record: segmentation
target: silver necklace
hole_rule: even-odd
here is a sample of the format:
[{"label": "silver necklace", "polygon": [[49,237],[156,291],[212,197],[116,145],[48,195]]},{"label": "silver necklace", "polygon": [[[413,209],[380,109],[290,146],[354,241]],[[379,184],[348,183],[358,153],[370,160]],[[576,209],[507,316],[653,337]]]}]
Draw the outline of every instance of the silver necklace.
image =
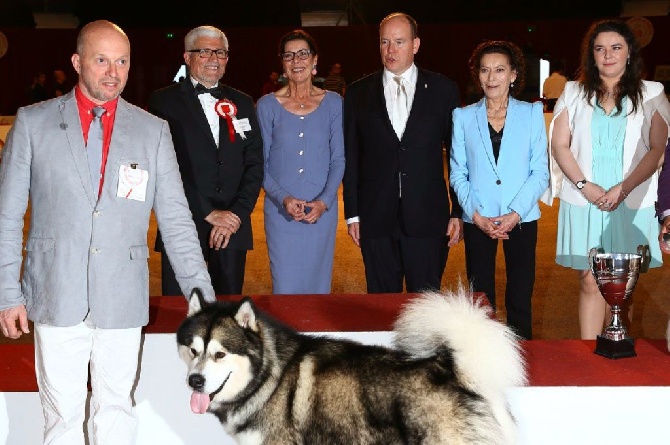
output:
[{"label": "silver necklace", "polygon": [[[304,109],[306,105],[305,104],[304,102],[300,102],[307,99],[311,92],[311,87],[310,90],[306,93],[305,97],[301,98],[296,94],[295,99],[301,109]],[[290,99],[291,96],[291,89],[289,88],[287,95]]]}]

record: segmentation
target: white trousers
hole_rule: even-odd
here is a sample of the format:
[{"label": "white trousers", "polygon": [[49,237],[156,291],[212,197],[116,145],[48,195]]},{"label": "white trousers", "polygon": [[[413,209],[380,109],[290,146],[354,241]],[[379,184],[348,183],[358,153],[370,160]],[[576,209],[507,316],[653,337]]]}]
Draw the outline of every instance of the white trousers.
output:
[{"label": "white trousers", "polygon": [[88,319],[78,325],[70,327],[57,327],[35,323],[35,366],[40,398],[45,419],[44,445],[84,445],[85,420],[87,411],[88,382],[90,368],[91,398],[90,415],[92,423],[92,439],[90,443],[94,445],[135,445],[137,421],[131,394],[138,375],[138,365],[141,337],[141,328],[122,329],[97,329]]}]

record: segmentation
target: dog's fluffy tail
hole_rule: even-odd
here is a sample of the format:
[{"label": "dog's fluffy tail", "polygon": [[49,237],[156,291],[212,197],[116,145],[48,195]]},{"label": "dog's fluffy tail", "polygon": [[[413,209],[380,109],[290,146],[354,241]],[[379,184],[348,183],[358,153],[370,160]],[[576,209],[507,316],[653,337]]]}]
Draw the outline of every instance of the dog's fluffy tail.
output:
[{"label": "dog's fluffy tail", "polygon": [[508,411],[504,390],[509,387],[522,386],[527,383],[525,364],[517,336],[510,328],[493,318],[491,308],[480,300],[475,300],[472,294],[461,285],[456,293],[450,291],[445,293],[427,292],[413,300],[405,306],[394,326],[396,334],[395,341],[397,347],[417,358],[427,358],[433,356],[446,346],[453,354],[456,372],[461,383],[490,401],[496,417],[503,428],[509,441],[513,441],[514,421]]}]

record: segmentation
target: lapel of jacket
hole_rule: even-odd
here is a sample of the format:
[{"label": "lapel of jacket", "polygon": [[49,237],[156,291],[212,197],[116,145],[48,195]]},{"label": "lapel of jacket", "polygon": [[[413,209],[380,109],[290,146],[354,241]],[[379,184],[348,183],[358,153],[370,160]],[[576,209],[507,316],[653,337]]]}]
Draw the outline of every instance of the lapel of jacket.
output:
[{"label": "lapel of jacket", "polygon": [[505,170],[504,163],[508,161],[508,159],[513,160],[515,150],[514,147],[509,145],[515,143],[515,136],[517,128],[518,103],[517,100],[510,96],[508,103],[507,113],[505,121],[503,134],[499,156],[498,166]]},{"label": "lapel of jacket", "polygon": [[[225,146],[230,146],[234,145],[234,142],[231,142],[229,132],[228,123],[226,119],[222,117],[219,117],[219,143],[218,145],[219,149]],[[233,103],[237,107],[240,105],[236,103],[230,98],[230,94],[227,86],[220,84],[223,94],[222,98],[226,99]],[[239,134],[233,131],[234,141],[236,141],[240,138]],[[219,150],[219,157],[225,152],[222,150]],[[239,107],[236,115],[241,117]]]},{"label": "lapel of jacket", "polygon": [[58,103],[58,107],[61,117],[60,129],[65,130],[76,171],[79,177],[81,183],[92,207],[96,205],[97,200],[95,196],[89,173],[89,168],[86,147],[83,137],[82,126],[79,115],[79,111],[73,88],[72,91],[63,96]]},{"label": "lapel of jacket", "polygon": [[476,119],[482,146],[484,150],[484,154],[488,159],[494,171],[497,171],[496,162],[493,153],[486,108],[486,99],[482,98],[476,106]]},{"label": "lapel of jacket", "polygon": [[[128,150],[132,143],[129,139],[135,136],[131,133],[133,118],[133,112],[128,103],[121,98],[119,98],[117,106],[113,129],[105,167],[103,190],[100,195],[100,200],[107,196],[104,190],[111,187],[118,188],[118,171],[122,160],[129,157]],[[117,194],[115,189],[112,196]]]},{"label": "lapel of jacket", "polygon": [[430,86],[426,76],[422,69],[417,68],[417,81],[414,90],[414,94],[403,136],[408,133],[408,130],[418,118],[417,116],[424,115],[421,111],[422,108],[428,106],[429,101],[428,99],[430,91]]},{"label": "lapel of jacket", "polygon": [[194,120],[197,124],[198,129],[204,132],[208,136],[215,148],[216,148],[216,142],[213,137],[207,118],[196,93],[190,78],[188,78],[181,82],[181,97],[188,111],[192,115]]},{"label": "lapel of jacket", "polygon": [[384,70],[381,70],[372,75],[374,76],[372,83],[371,99],[374,105],[374,108],[378,109],[383,117],[387,130],[397,137],[390,118],[387,107],[386,100],[384,93],[384,85],[383,78]]}]

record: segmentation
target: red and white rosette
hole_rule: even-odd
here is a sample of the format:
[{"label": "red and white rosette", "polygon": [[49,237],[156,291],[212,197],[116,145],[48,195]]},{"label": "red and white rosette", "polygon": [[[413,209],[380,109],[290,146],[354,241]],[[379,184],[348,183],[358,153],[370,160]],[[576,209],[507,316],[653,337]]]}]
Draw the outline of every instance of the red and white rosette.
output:
[{"label": "red and white rosette", "polygon": [[220,99],[215,105],[215,110],[217,114],[226,120],[228,126],[228,130],[230,141],[234,143],[234,135],[235,131],[233,121],[236,120],[237,108],[233,102],[227,99]]}]

